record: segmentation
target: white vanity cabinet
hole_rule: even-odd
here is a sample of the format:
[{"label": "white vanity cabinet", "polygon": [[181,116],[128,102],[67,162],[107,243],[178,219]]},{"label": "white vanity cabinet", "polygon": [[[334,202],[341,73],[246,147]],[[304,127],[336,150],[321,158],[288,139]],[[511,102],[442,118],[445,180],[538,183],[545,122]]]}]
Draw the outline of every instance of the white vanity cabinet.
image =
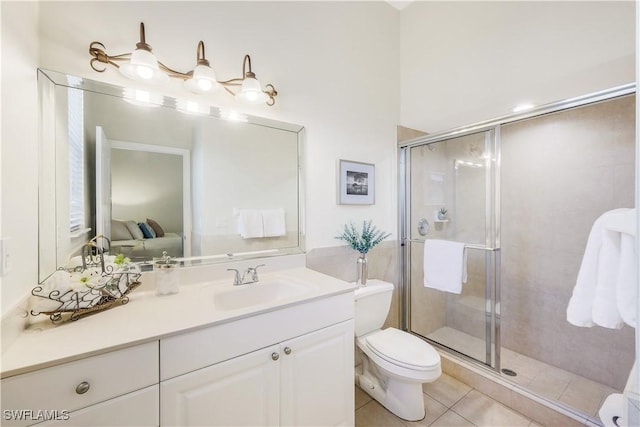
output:
[{"label": "white vanity cabinet", "polygon": [[182,426],[197,425],[218,426],[239,425],[249,426],[306,425],[354,425],[354,394],[353,387],[354,365],[353,295],[348,293],[254,316],[161,340],[161,426]]},{"label": "white vanity cabinet", "polygon": [[122,426],[141,425],[157,425],[159,411],[158,384],[159,350],[158,341],[139,345],[3,379],[1,383],[2,393],[2,425],[81,425],[85,426],[100,425],[118,425]]}]

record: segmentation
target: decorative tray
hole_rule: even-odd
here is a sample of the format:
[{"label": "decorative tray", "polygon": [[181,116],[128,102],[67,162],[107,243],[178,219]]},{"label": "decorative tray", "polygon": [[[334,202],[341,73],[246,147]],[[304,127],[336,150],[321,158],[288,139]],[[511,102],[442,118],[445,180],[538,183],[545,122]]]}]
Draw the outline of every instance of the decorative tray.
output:
[{"label": "decorative tray", "polygon": [[122,254],[115,256],[105,254],[110,248],[110,240],[103,236],[97,236],[83,246],[82,255],[71,260],[70,265],[59,269],[44,282],[32,289],[31,294],[35,297],[31,311],[31,315],[36,316],[43,314],[48,315],[52,322],[56,323],[66,319],[74,321],[87,314],[102,311],[118,305],[125,304],[129,301],[128,294],[140,285],[139,279],[141,275],[141,269]]}]

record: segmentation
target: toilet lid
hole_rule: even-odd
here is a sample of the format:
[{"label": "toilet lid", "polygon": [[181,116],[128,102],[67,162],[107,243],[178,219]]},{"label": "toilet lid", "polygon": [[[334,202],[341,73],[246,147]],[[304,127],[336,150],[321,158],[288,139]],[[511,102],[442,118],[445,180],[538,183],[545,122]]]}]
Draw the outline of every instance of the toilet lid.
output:
[{"label": "toilet lid", "polygon": [[367,345],[372,351],[380,357],[394,364],[412,369],[428,369],[440,364],[440,357],[436,350],[429,344],[417,337],[406,332],[393,328],[388,328],[366,337]]}]

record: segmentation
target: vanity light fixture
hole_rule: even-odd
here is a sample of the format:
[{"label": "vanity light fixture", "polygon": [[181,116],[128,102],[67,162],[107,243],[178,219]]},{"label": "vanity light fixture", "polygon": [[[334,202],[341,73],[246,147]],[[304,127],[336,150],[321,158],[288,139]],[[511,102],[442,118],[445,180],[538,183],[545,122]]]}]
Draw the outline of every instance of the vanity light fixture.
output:
[{"label": "vanity light fixture", "polygon": [[140,41],[136,44],[136,48],[133,52],[110,56],[106,53],[104,44],[94,40],[89,47],[89,52],[92,57],[90,64],[93,71],[104,72],[107,67],[95,66],[99,63],[109,64],[119,69],[121,74],[130,79],[151,84],[160,84],[168,82],[170,77],[184,80],[187,89],[197,94],[211,93],[221,86],[229,93],[244,102],[255,104],[263,102],[270,106],[275,105],[275,98],[278,93],[272,84],[267,84],[263,89],[251,67],[251,59],[249,55],[245,55],[243,62],[242,77],[235,78],[224,81],[218,81],[214,71],[205,56],[205,50],[203,41],[198,42],[196,65],[193,70],[185,73],[174,70],[159,61],[152,52],[151,46],[146,43],[144,24],[140,22]]}]

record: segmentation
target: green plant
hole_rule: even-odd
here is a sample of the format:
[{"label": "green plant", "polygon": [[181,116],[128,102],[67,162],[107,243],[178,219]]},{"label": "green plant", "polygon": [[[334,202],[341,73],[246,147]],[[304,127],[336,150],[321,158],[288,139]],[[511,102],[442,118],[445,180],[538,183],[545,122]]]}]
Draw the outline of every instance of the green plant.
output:
[{"label": "green plant", "polygon": [[367,221],[363,221],[363,226],[361,232],[357,230],[353,222],[345,225],[342,233],[334,238],[346,241],[352,248],[363,254],[365,254],[384,239],[390,236],[390,233],[386,233],[372,226],[372,220]]},{"label": "green plant", "polygon": [[446,216],[447,212],[448,212],[446,208],[445,209],[444,207],[439,210],[439,214],[443,217]]}]

